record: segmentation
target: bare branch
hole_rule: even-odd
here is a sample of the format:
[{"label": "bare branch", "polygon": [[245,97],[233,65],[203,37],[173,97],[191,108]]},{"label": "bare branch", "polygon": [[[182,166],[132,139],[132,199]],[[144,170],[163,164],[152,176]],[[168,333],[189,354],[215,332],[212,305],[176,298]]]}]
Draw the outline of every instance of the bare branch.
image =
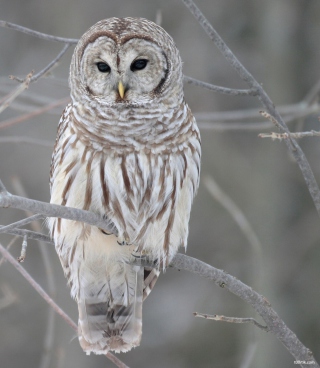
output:
[{"label": "bare branch", "polygon": [[[9,243],[6,248],[9,252],[9,250],[11,247],[19,237],[19,235],[15,235]],[[4,263],[5,259],[3,256],[0,260],[0,266]]]},{"label": "bare branch", "polygon": [[17,260],[19,263],[23,263],[26,257],[27,241],[27,235],[24,235],[22,244],[20,256],[17,259]]},{"label": "bare branch", "polygon": [[[273,126],[272,122],[258,121],[248,122],[248,120],[259,116],[258,109],[244,109],[246,110],[227,111],[223,112],[201,113],[195,114],[199,128],[203,130],[216,130],[220,131],[235,130],[257,130],[268,129]],[[284,116],[283,121],[286,123],[290,123],[296,120],[320,113],[320,105],[315,104],[311,106],[307,106],[300,102],[299,103],[285,106],[280,106],[278,110],[283,112]]]},{"label": "bare branch", "polygon": [[27,235],[28,239],[30,239],[47,243],[51,245],[55,245],[54,244],[50,237],[47,235],[40,233],[28,230],[22,229],[14,229],[6,231],[7,234],[23,237],[26,235]]},{"label": "bare branch", "polygon": [[4,191],[5,192],[6,192],[6,188],[0,179],[0,193]]},{"label": "bare branch", "polygon": [[[309,362],[314,361],[313,367],[319,368],[319,366],[316,362],[311,351],[303,345],[294,333],[289,329],[278,315],[272,308],[270,303],[261,295],[256,292],[250,287],[246,285],[239,280],[223,271],[215,268],[203,262],[188,256],[181,254],[177,254],[171,263],[171,266],[177,269],[189,271],[193,273],[214,281],[218,285],[226,289],[239,297],[252,306],[262,318],[271,333],[275,335],[296,359]],[[310,364],[303,365],[304,368],[310,367]]]},{"label": "bare branch", "polygon": [[35,139],[33,138],[22,136],[8,136],[4,137],[0,137],[0,143],[23,143],[35,145],[45,147],[53,149],[52,148],[54,143],[52,141],[46,140]]},{"label": "bare branch", "polygon": [[[41,358],[39,368],[47,368],[50,366],[50,362],[52,358],[52,354],[54,345],[55,321],[56,317],[55,312],[48,304],[48,310],[46,326],[46,332],[45,336],[43,340],[43,349]],[[39,250],[42,257],[47,281],[48,293],[53,299],[56,295],[56,288],[53,269],[51,259],[49,252],[48,247],[45,246],[43,242],[39,242]],[[16,194],[26,197],[27,194],[19,178],[14,176],[12,179],[12,184]],[[41,232],[41,225],[37,222],[32,222],[31,227],[34,231]],[[27,216],[31,216],[31,212],[26,211]],[[27,237],[27,233],[23,238]]]},{"label": "bare branch", "polygon": [[268,332],[268,330],[269,330],[267,326],[264,326],[259,323],[253,318],[242,318],[232,317],[228,317],[221,315],[211,315],[195,312],[194,311],[194,316],[217,321],[220,321],[232,323],[251,323],[253,324],[262,330]]},{"label": "bare branch", "polygon": [[[303,100],[303,101],[305,104],[310,105],[315,102],[318,96],[319,98],[320,88],[320,80],[317,81],[317,82],[306,95]],[[318,102],[317,100],[316,102]]]},{"label": "bare branch", "polygon": [[318,131],[310,130],[312,131],[302,132],[298,132],[287,134],[289,133],[278,133],[272,132],[268,134],[269,133],[262,133],[258,135],[258,137],[263,138],[271,138],[272,140],[279,139],[277,140],[282,140],[291,138],[298,139],[306,137],[318,137],[320,136],[320,132]]},{"label": "bare branch", "polygon": [[23,226],[28,224],[34,221],[37,221],[44,218],[45,217],[41,214],[37,214],[35,215],[34,215],[25,219],[21,220],[6,226],[0,226],[0,233],[3,233],[8,231],[9,230]]},{"label": "bare branch", "polygon": [[[2,113],[10,104],[14,99],[26,89],[28,88],[31,81],[31,79],[33,75],[33,71],[29,73],[24,80],[21,80],[22,83],[16,88],[6,96],[0,101],[0,113]],[[14,77],[11,77],[11,79],[14,79]]]},{"label": "bare branch", "polygon": [[256,96],[258,93],[256,89],[235,89],[218,86],[207,83],[193,78],[192,77],[184,76],[184,81],[189,84],[202,87],[208,89],[212,91],[234,96]]},{"label": "bare branch", "polygon": [[[192,0],[181,0],[183,2],[205,31],[206,33],[223,55],[233,69],[237,72],[241,79],[248,83],[251,89],[254,89],[258,91],[257,97],[266,110],[279,124],[283,133],[290,133],[285,123],[275,107],[269,96],[267,94],[262,87],[243,65],[239,61],[217,32],[208,21],[200,10]],[[293,155],[299,166],[314,203],[320,217],[320,191],[312,170],[303,152],[297,142],[292,137],[291,141],[285,140],[286,145]]]},{"label": "bare branch", "polygon": [[[226,289],[239,297],[252,306],[262,318],[264,320],[269,331],[276,336],[294,357],[298,360],[315,361],[312,352],[302,344],[295,334],[289,329],[275,311],[271,307],[271,305],[266,298],[256,292],[250,287],[246,285],[239,280],[223,271],[215,268],[201,261],[182,254],[177,254],[169,266],[179,270],[185,270],[214,281],[218,285]],[[38,236],[42,236],[41,240],[51,244],[53,243],[48,236],[24,230],[24,232],[19,234],[20,229],[16,229],[9,232],[22,236],[26,234],[31,235],[30,238],[34,238]],[[314,367],[320,368],[315,362]],[[141,264],[144,265],[144,260],[141,260]]]},{"label": "bare branch", "polygon": [[242,211],[240,209],[227,194],[222,191],[222,190],[214,180],[211,176],[205,176],[203,180],[205,186],[213,198],[221,204],[228,212],[232,217],[239,227],[247,239],[253,251],[258,254],[261,254],[262,246],[258,238],[249,222]]},{"label": "bare branch", "polygon": [[107,232],[117,234],[117,230],[114,225],[110,220],[105,220],[99,216],[91,212],[69,207],[51,204],[13,195],[3,190],[0,194],[0,207],[9,207],[40,214],[44,215],[48,217],[60,217],[68,219],[87,223],[98,227]]},{"label": "bare branch", "polygon": [[58,106],[63,106],[67,104],[70,100],[69,96],[68,98],[64,98],[53,102],[45,106],[35,110],[29,113],[24,114],[17,117],[0,122],[0,129],[6,128],[12,126],[12,125],[20,123],[34,117],[38,115],[40,115]]},{"label": "bare branch", "polygon": [[6,21],[0,20],[0,27],[10,28],[21,32],[42,39],[50,41],[62,42],[63,43],[76,44],[78,41],[78,39],[65,38],[59,37],[54,36],[43,33],[29,29],[25,27],[12,23]]},{"label": "bare branch", "polygon": [[[68,43],[63,47],[63,48],[59,54],[44,68],[30,79],[30,83],[35,82],[40,78],[46,74],[50,71],[55,67],[56,67],[58,63],[61,58],[66,52],[72,44]],[[17,77],[14,77],[13,79],[18,81],[19,82],[23,82],[23,80]]]}]

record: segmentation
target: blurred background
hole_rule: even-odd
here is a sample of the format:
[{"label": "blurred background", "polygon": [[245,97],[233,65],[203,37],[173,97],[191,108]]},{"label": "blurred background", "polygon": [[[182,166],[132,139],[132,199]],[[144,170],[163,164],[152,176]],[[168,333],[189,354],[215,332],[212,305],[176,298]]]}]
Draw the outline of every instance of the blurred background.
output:
[{"label": "blurred background", "polygon": [[[318,216],[298,167],[283,142],[259,138],[258,134],[278,130],[259,116],[260,105],[257,98],[227,96],[185,84],[186,99],[198,120],[202,135],[202,180],[191,216],[188,254],[232,274],[266,297],[287,325],[320,361],[320,266],[320,229]],[[263,322],[246,303],[215,284],[190,273],[168,269],[144,304],[143,321],[143,335],[140,347],[119,357],[130,367],[220,368],[241,367],[294,367],[294,359],[274,336],[251,325],[239,325],[194,318],[194,312],[240,317],[254,317]],[[313,95],[308,108],[313,113],[305,114],[305,105],[299,104],[320,78],[320,2],[316,0],[197,0],[197,4],[240,60],[264,87],[275,104],[291,119],[289,126],[291,131],[319,130],[318,94]],[[46,33],[63,37],[78,38],[92,25],[102,18],[133,16],[154,20],[161,10],[162,25],[173,37],[181,53],[186,75],[211,83],[236,88],[248,88],[226,62],[180,0],[1,0],[1,19]],[[104,356],[87,356],[83,353],[73,330],[57,315],[53,317],[47,304],[10,264],[2,262],[0,268],[0,367],[79,368],[114,367]],[[59,105],[48,112],[0,129],[0,137],[28,137],[44,144],[0,142],[0,177],[10,192],[49,202],[49,167],[58,121],[64,106]],[[38,39],[10,29],[0,28],[0,99],[17,87],[17,82],[8,79],[8,74],[23,77],[34,69],[37,73],[54,58],[62,48],[62,44]],[[54,248],[29,241],[27,256],[23,266],[73,319],[77,321],[77,305],[71,298]],[[1,114],[0,123],[34,111],[69,96],[67,80],[72,47],[51,74],[31,85]],[[249,222],[256,236],[251,243],[225,208],[225,197],[220,194],[212,196],[212,178],[237,206]],[[320,179],[319,155],[320,151],[319,138],[304,138],[300,143],[319,183]],[[22,210],[0,209],[0,224],[7,224],[26,217]],[[20,255],[21,239],[16,239],[9,250],[16,257]],[[0,243],[5,246],[13,241],[13,237],[1,234]],[[233,110],[233,120],[225,121]]]}]

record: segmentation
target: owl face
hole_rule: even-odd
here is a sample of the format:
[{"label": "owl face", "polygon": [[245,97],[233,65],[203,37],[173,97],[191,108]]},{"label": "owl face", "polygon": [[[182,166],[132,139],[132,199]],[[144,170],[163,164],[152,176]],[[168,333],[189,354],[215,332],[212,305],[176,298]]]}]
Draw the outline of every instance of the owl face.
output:
[{"label": "owl face", "polygon": [[137,106],[143,106],[148,103],[159,103],[164,100],[178,100],[183,95],[182,86],[182,65],[178,51],[172,39],[163,29],[152,22],[141,18],[111,18],[99,22],[88,30],[81,38],[75,50],[71,64],[70,77],[71,96],[74,102],[86,103],[92,101],[98,104],[112,106],[117,108],[130,105]]},{"label": "owl face", "polygon": [[81,64],[81,68],[82,82],[88,94],[103,100],[109,103],[136,103],[147,102],[151,100],[161,91],[161,87],[168,71],[168,64],[165,56],[160,47],[150,41],[139,38],[133,38],[122,44],[118,45],[111,39],[105,36],[97,38],[93,43],[88,44],[84,52]]}]

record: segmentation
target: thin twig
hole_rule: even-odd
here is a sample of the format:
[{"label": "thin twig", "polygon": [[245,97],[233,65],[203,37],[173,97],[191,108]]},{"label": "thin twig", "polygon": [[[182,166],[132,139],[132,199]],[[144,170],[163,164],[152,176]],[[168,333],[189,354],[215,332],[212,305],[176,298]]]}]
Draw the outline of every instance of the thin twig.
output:
[{"label": "thin twig", "polygon": [[[61,58],[66,52],[72,44],[68,43],[67,43],[63,48],[59,54],[44,68],[39,72],[36,74],[31,78],[30,83],[36,82],[38,79],[45,75],[55,67],[56,67],[58,63]],[[19,82],[23,82],[23,80],[17,77],[14,77],[14,81],[15,80]]]},{"label": "thin twig", "polygon": [[53,102],[45,106],[35,110],[29,113],[24,114],[17,117],[0,122],[0,129],[6,128],[12,126],[12,125],[20,123],[34,117],[38,115],[40,115],[58,106],[63,106],[67,104],[70,100],[69,96],[68,98],[64,98]]},{"label": "thin twig", "polygon": [[34,221],[37,221],[44,218],[45,217],[41,214],[35,214],[37,215],[33,215],[27,218],[16,222],[6,226],[0,226],[0,233],[3,233],[8,231],[9,230],[23,226],[28,224]]},{"label": "thin twig", "polygon": [[[19,235],[15,235],[8,244],[6,248],[9,251],[11,247],[14,243],[19,237]],[[0,260],[0,266],[4,263],[5,259],[3,256]]]},{"label": "thin twig", "polygon": [[[32,277],[14,258],[0,243],[0,252],[20,273],[31,285],[41,296],[54,310],[58,314],[63,318],[66,323],[70,326],[77,332],[78,328],[75,322],[58,306],[55,302],[44,290]],[[114,355],[108,352],[105,356],[109,359],[116,365],[120,368],[130,368],[126,365]]]},{"label": "thin twig", "polygon": [[[313,361],[314,363],[312,367],[320,368],[316,362],[311,351],[301,343],[301,342],[293,332],[288,328],[284,322],[274,310],[266,298],[256,292],[250,287],[246,285],[239,280],[232,276],[222,270],[217,269],[203,262],[191,257],[181,254],[177,254],[169,265],[177,269],[188,271],[214,281],[218,285],[226,289],[239,297],[252,306],[264,321],[270,332],[276,336],[294,357],[298,360],[310,362]],[[306,364],[302,367],[310,368],[310,364]]]},{"label": "thin twig", "polygon": [[20,256],[17,259],[17,260],[19,263],[23,263],[26,257],[27,244],[27,240],[28,238],[26,234],[23,238],[23,240],[21,250]]},{"label": "thin twig", "polygon": [[[49,368],[54,344],[55,322],[56,317],[55,312],[49,305],[46,326],[46,332],[45,336],[43,340],[43,346],[39,368]],[[54,277],[54,273],[48,247],[47,248],[43,242],[39,242],[39,250],[42,257],[47,281],[48,290],[48,294],[54,299],[56,295],[56,287]],[[21,196],[28,196],[19,178],[15,176],[12,180],[12,185],[14,189],[15,193]],[[41,227],[39,222],[32,221],[31,226],[32,229],[37,232],[41,232]],[[31,216],[30,212],[26,210],[26,216]],[[27,233],[23,238],[27,237]]]},{"label": "thin twig", "polygon": [[[9,106],[12,101],[26,89],[28,88],[31,81],[31,79],[33,75],[33,71],[29,73],[24,80],[21,80],[22,83],[6,96],[0,101],[0,113],[1,113]],[[14,79],[14,77],[11,77],[11,79]]]},{"label": "thin twig", "polygon": [[264,326],[259,323],[253,318],[242,318],[232,317],[228,317],[221,315],[211,315],[195,312],[194,311],[194,316],[217,321],[229,322],[230,323],[251,323],[253,324],[262,330],[268,332],[269,330],[268,326]]},{"label": "thin twig", "polygon": [[[218,285],[226,289],[241,298],[253,307],[265,322],[270,332],[276,336],[294,357],[298,360],[315,361],[312,352],[302,344],[295,334],[287,327],[283,321],[273,309],[267,299],[253,290],[252,288],[246,285],[239,280],[223,271],[215,268],[197,259],[181,254],[177,254],[172,261],[170,266],[179,270],[185,270],[214,281]],[[47,236],[24,230],[27,234],[31,234],[31,238],[41,235],[43,241],[53,245],[52,240]],[[11,231],[18,235],[19,228]],[[313,367],[320,368],[319,365],[315,363]],[[144,261],[141,261],[142,266]]]},{"label": "thin twig", "polygon": [[206,188],[213,198],[221,204],[227,211],[232,217],[241,230],[251,246],[252,250],[258,255],[260,256],[262,251],[262,245],[249,222],[241,210],[229,196],[225,193],[223,191],[214,180],[212,177],[207,175],[203,178],[203,182]]},{"label": "thin twig", "polygon": [[10,28],[21,32],[42,39],[46,40],[59,42],[72,44],[76,44],[78,41],[78,39],[65,38],[53,36],[48,34],[42,33],[28,28],[12,23],[6,21],[0,20],[0,27]]},{"label": "thin twig", "polygon": [[[233,69],[238,73],[239,77],[247,83],[249,87],[258,91],[257,97],[266,110],[279,124],[283,133],[290,133],[285,123],[268,95],[264,90],[261,85],[242,64],[232,52],[217,32],[208,21],[200,10],[192,0],[182,0],[191,13],[202,27]],[[307,186],[316,208],[319,216],[320,216],[320,191],[312,170],[303,152],[297,142],[292,137],[291,141],[285,140],[286,145],[293,155],[299,166]]]},{"label": "thin twig", "polygon": [[289,133],[278,133],[272,132],[268,134],[269,133],[262,133],[258,135],[258,137],[263,138],[270,138],[273,140],[282,140],[291,138],[298,139],[306,137],[318,137],[320,136],[320,132],[318,131],[310,130],[312,131],[302,132],[296,132],[288,134]]},{"label": "thin twig", "polygon": [[6,192],[6,188],[2,182],[0,178],[0,194],[2,192]]},{"label": "thin twig", "polygon": [[26,234],[28,238],[29,239],[30,239],[47,243],[51,245],[55,245],[54,244],[50,237],[47,235],[29,230],[21,229],[15,229],[17,228],[10,230],[6,231],[6,234],[15,235],[15,236],[24,237]]},{"label": "thin twig", "polygon": [[[226,122],[230,123],[242,121],[246,122],[251,119],[257,119],[259,116],[259,108],[250,109],[245,109],[229,111],[213,112],[205,112],[195,113],[197,121],[220,122]],[[279,106],[278,111],[283,115],[286,122],[293,120],[291,119],[302,118],[313,114],[318,115],[320,111],[320,105],[314,104],[309,106],[301,101],[294,104],[289,105],[285,105]],[[261,124],[265,121],[261,120],[262,121],[256,121],[255,124]],[[267,125],[272,126],[272,123]]]},{"label": "thin twig", "polygon": [[315,102],[318,103],[317,98],[319,98],[320,88],[320,80],[318,80],[316,84],[310,89],[304,98],[303,101],[305,104],[310,105]]},{"label": "thin twig", "polygon": [[162,22],[162,11],[161,9],[157,9],[155,19],[155,23],[160,26],[161,26]]},{"label": "thin twig", "polygon": [[235,96],[256,96],[257,94],[257,90],[255,89],[235,89],[218,86],[201,81],[188,76],[184,76],[184,81],[189,84],[205,88],[215,92],[218,92],[224,94]]},{"label": "thin twig", "polygon": [[5,137],[0,137],[0,143],[22,143],[35,145],[44,147],[53,148],[54,142],[48,140],[44,140],[36,139],[28,137],[20,136],[7,136]]}]

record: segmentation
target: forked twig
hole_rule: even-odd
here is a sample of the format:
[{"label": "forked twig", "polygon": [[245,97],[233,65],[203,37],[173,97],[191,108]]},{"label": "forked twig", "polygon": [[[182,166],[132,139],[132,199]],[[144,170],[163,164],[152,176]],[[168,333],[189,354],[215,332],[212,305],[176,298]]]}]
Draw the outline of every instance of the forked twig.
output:
[{"label": "forked twig", "polygon": [[253,318],[245,318],[229,317],[221,315],[211,315],[195,312],[193,313],[195,317],[199,317],[211,320],[227,322],[232,323],[251,323],[258,327],[260,329],[264,331],[268,332],[269,330],[268,326],[264,326],[259,323]]},{"label": "forked twig", "polygon": [[[28,88],[32,77],[34,72],[33,71],[29,73],[24,80],[21,80],[22,83],[6,96],[0,101],[0,113],[1,113],[9,106],[12,101],[26,89]],[[11,79],[13,79],[16,77],[11,76]]]}]

